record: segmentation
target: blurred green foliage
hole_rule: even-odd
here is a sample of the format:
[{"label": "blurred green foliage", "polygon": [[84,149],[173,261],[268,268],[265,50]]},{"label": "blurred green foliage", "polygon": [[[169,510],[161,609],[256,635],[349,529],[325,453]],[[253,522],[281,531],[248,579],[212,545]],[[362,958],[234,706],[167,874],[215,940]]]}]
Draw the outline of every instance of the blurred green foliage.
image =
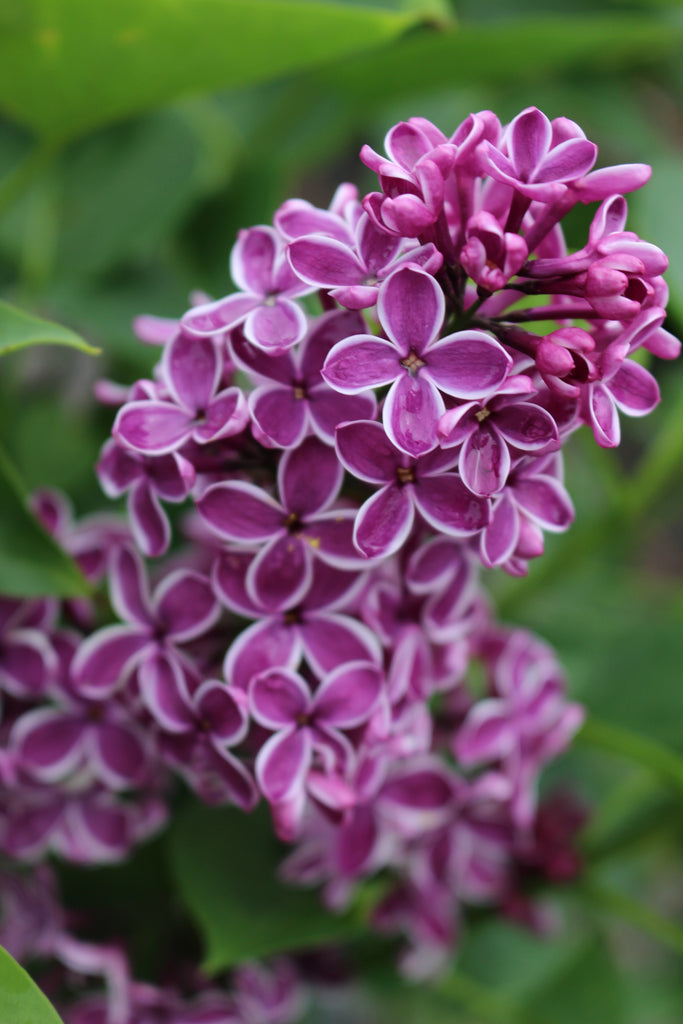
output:
[{"label": "blurred green foliage", "polygon": [[[238,227],[269,221],[277,205],[293,194],[326,205],[338,180],[371,187],[373,178],[356,157],[363,141],[378,147],[393,122],[420,113],[450,132],[470,111],[490,107],[506,121],[528,104],[575,119],[600,147],[600,164],[645,160],[653,165],[652,183],[630,199],[630,227],[669,253],[670,331],[683,328],[683,5],[673,0],[547,0],[320,0],[10,0],[0,10],[0,271],[2,296],[33,315],[63,324],[104,352],[98,360],[67,349],[38,347],[6,354],[0,378],[0,441],[30,489],[48,484],[70,492],[79,515],[103,504],[91,469],[112,418],[89,398],[95,378],[107,376],[126,382],[150,372],[156,353],[133,340],[129,321],[140,312],[179,316],[193,288],[219,295],[229,290],[228,257]],[[598,451],[590,438],[577,437],[568,452],[567,481],[577,505],[577,523],[567,536],[554,538],[526,581],[490,578],[506,618],[533,627],[559,648],[577,698],[585,702],[598,724],[554,772],[552,782],[571,782],[596,809],[585,843],[588,882],[567,892],[558,909],[565,923],[553,943],[483,917],[466,932],[459,968],[435,992],[398,983],[382,958],[355,944],[368,989],[348,1020],[402,1024],[488,1024],[675,1024],[683,1018],[683,994],[674,917],[683,904],[683,887],[675,869],[683,843],[681,799],[664,767],[683,752],[682,640],[683,376],[680,365],[657,365],[665,400],[652,418],[628,423],[619,452]],[[77,585],[24,512],[12,469],[0,470],[0,588],[21,569],[6,562],[10,546],[30,553],[24,589]],[[223,964],[258,950],[261,922],[248,929],[244,904],[226,901],[197,913],[211,965]],[[212,825],[196,820],[175,831],[171,852],[182,898],[191,908],[198,898],[192,849],[212,851]],[[227,886],[239,866],[252,824],[219,844]],[[321,936],[308,900],[288,907],[295,942]],[[591,211],[581,210],[568,223],[570,245],[583,245]],[[310,1024],[327,1019],[321,1008],[311,1011]]]}]

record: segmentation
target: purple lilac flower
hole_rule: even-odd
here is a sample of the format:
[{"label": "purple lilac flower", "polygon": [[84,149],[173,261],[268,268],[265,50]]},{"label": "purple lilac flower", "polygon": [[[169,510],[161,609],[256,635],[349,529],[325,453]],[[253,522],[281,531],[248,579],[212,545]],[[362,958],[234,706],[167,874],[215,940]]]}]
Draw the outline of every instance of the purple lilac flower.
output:
[{"label": "purple lilac flower", "polygon": [[246,337],[253,344],[267,352],[279,354],[291,348],[304,337],[306,329],[306,317],[294,299],[311,291],[312,287],[298,278],[287,261],[283,243],[272,228],[261,226],[241,232],[231,254],[231,274],[240,291],[224,299],[198,306],[186,313],[182,321],[185,328],[196,335],[215,335],[243,323]]},{"label": "purple lilac flower", "polygon": [[162,456],[177,450],[190,440],[203,444],[239,433],[249,420],[246,402],[240,388],[230,387],[219,391],[223,370],[222,357],[211,339],[194,337],[181,330],[164,350],[161,369],[163,384],[169,393],[167,398],[159,397],[128,402],[119,411],[113,429],[114,437],[124,446],[144,455]]},{"label": "purple lilac flower", "polygon": [[439,338],[445,311],[443,294],[434,279],[422,270],[406,267],[393,273],[380,288],[377,317],[388,336],[387,340],[365,334],[352,336],[334,346],[325,362],[323,376],[332,387],[344,394],[356,394],[369,388],[392,384],[383,405],[383,422],[388,438],[410,456],[422,456],[437,446],[436,425],[446,409],[442,393],[461,399],[481,399],[493,394],[504,380],[513,362],[500,344],[481,331],[464,331]]},{"label": "purple lilac flower", "polygon": [[121,548],[113,554],[110,570],[110,594],[113,607],[126,625],[112,625],[99,630],[86,639],[79,648],[74,659],[72,670],[74,684],[82,695],[102,699],[122,688],[133,671],[153,678],[168,658],[182,665],[182,658],[178,646],[198,637],[217,621],[220,610],[207,579],[195,572],[179,569],[166,576],[150,596],[143,567],[138,555],[130,548]]},{"label": "purple lilac flower", "polygon": [[311,583],[314,559],[318,558],[337,568],[356,568],[362,563],[351,541],[355,512],[349,508],[332,509],[342,483],[343,470],[333,450],[314,437],[308,437],[296,448],[284,453],[278,466],[278,487],[281,504],[255,484],[239,481],[220,482],[207,489],[197,503],[198,510],[209,527],[220,537],[252,547],[263,545],[249,567],[247,575],[247,589],[251,600],[274,611],[295,605],[305,594]]},{"label": "purple lilac flower", "polygon": [[356,312],[332,311],[317,320],[297,349],[278,356],[266,354],[251,344],[237,330],[232,333],[231,350],[238,365],[250,375],[256,385],[249,397],[249,407],[253,422],[262,436],[277,446],[284,448],[297,447],[307,434],[314,433],[327,444],[334,445],[334,429],[343,421],[375,417],[376,401],[372,391],[351,396],[338,394],[322,379],[321,372],[326,357],[335,343],[363,329],[365,323]]},{"label": "purple lilac flower", "polygon": [[474,535],[486,526],[489,515],[487,500],[472,495],[456,473],[448,472],[458,458],[449,452],[434,452],[417,459],[410,458],[392,444],[378,423],[368,421],[342,425],[337,431],[337,449],[341,463],[358,478],[381,488],[361,506],[355,521],[353,538],[358,550],[369,557],[386,557],[398,551],[406,541],[413,527],[416,509],[433,529],[460,538]]}]

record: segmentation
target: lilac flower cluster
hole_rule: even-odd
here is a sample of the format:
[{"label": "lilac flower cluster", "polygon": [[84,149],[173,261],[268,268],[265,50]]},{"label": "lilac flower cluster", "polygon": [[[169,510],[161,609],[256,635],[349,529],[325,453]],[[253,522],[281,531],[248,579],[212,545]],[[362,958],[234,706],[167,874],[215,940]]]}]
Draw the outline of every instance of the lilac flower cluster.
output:
[{"label": "lilac flower cluster", "polygon": [[[472,115],[449,138],[420,117],[397,125],[386,136],[386,158],[365,147],[361,159],[379,175],[380,191],[360,199],[352,185],[341,185],[326,211],[299,199],[285,202],[270,225],[241,231],[230,260],[237,293],[196,304],[177,322],[142,316],[135,324],[139,338],[162,349],[153,377],[125,390],[103,384],[99,396],[120,407],[96,468],[107,496],[127,496],[128,528],[105,518],[74,527],[54,499],[41,499],[41,517],[94,581],[106,572],[114,623],[88,602],[1,602],[0,685],[8,698],[2,728],[0,847],[13,858],[37,858],[49,850],[87,864],[118,859],[162,824],[176,775],[207,803],[230,803],[248,811],[265,798],[279,838],[297,845],[282,869],[297,884],[321,884],[331,907],[347,906],[360,883],[381,871],[386,887],[373,912],[374,925],[406,937],[405,971],[420,976],[438,969],[457,942],[464,905],[495,906],[529,918],[520,881],[531,870],[555,880],[579,868],[569,851],[577,815],[547,833],[541,825],[556,812],[537,807],[539,774],[569,743],[584,715],[568,698],[553,652],[529,633],[496,624],[479,579],[480,565],[522,575],[543,549],[543,533],[567,530],[574,513],[563,479],[561,447],[577,426],[588,424],[602,447],[619,444],[619,412],[644,416],[660,401],[657,383],[641,362],[643,351],[673,359],[681,345],[663,329],[666,257],[625,228],[625,193],[645,184],[650,168],[636,164],[593,171],[597,150],[574,122],[528,108],[504,128],[490,111]],[[560,222],[575,204],[598,202],[585,247],[568,255]]]},{"label": "lilac flower cluster", "polygon": [[305,1008],[304,990],[294,962],[283,958],[269,965],[245,964],[233,973],[229,985],[209,982],[197,968],[184,969],[182,993],[176,984],[158,986],[133,980],[126,954],[118,945],[86,942],[73,935],[66,915],[59,903],[55,876],[45,864],[30,876],[6,870],[0,873],[0,943],[16,959],[41,963],[41,982],[68,1024],[297,1024]]}]

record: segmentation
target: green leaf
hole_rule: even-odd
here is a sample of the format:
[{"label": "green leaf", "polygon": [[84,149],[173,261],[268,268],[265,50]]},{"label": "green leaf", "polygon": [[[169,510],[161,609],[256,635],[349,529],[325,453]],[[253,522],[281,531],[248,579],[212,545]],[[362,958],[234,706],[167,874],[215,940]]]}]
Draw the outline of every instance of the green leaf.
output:
[{"label": "green leaf", "polygon": [[575,958],[549,983],[534,992],[532,1004],[534,1013],[538,1020],[562,1024],[623,1024],[625,1017],[625,1006],[621,977],[603,937],[595,934],[579,950]]},{"label": "green leaf", "polygon": [[98,354],[99,350],[89,345],[74,332],[65,327],[28,314],[0,300],[0,355],[37,344],[52,344],[68,346],[93,355]]},{"label": "green leaf", "polygon": [[413,97],[427,92],[477,84],[509,88],[511,80],[517,84],[568,71],[576,72],[582,68],[593,70],[596,65],[603,71],[658,59],[677,50],[683,37],[683,25],[656,20],[650,15],[638,16],[621,13],[618,20],[608,16],[548,16],[507,19],[484,24],[462,25],[459,29],[438,33],[415,33],[374,54],[371,61],[357,57],[336,63],[306,77],[311,94],[324,90],[342,95],[359,110],[377,110],[388,102],[409,101],[412,110]]},{"label": "green leaf", "polygon": [[94,3],[90,0],[24,0],[0,38],[0,108],[45,138],[66,140],[106,122],[169,102],[184,95],[246,85],[322,64],[380,46],[423,20],[420,9],[398,11],[333,3],[287,0],[121,0],[114,3]]},{"label": "green leaf", "polygon": [[348,915],[338,916],[325,910],[317,893],[285,885],[276,876],[282,852],[274,838],[268,810],[263,806],[249,816],[238,810],[191,805],[179,814],[172,827],[169,840],[172,872],[182,899],[200,927],[205,943],[204,969],[212,973],[247,959],[268,956],[281,951],[302,949],[347,940],[363,932],[362,922]]},{"label": "green leaf", "polygon": [[0,593],[16,596],[40,596],[51,595],[74,596],[88,594],[88,587],[77,566],[43,528],[28,509],[23,488],[17,473],[4,452],[0,447]]},{"label": "green leaf", "polygon": [[4,1024],[62,1024],[61,1020],[47,999],[33,982],[24,969],[0,946],[0,1021]]}]

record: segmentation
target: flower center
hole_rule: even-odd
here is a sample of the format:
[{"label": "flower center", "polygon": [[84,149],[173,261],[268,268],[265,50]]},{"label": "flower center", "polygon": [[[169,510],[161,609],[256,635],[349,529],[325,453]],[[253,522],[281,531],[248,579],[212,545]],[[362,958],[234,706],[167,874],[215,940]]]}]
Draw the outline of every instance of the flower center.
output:
[{"label": "flower center", "polygon": [[296,400],[304,400],[306,397],[306,391],[302,384],[295,384],[293,388],[293,395]]},{"label": "flower center", "polygon": [[491,411],[485,407],[475,413],[475,417],[480,424],[482,422],[491,415]]},{"label": "flower center", "polygon": [[405,359],[401,360],[401,365],[413,376],[417,375],[418,370],[426,364],[412,349],[409,354]]},{"label": "flower center", "polygon": [[284,525],[290,534],[298,534],[302,528],[302,524],[299,517],[296,513],[292,512],[286,516]]},{"label": "flower center", "polygon": [[402,487],[409,483],[415,483],[414,467],[396,467],[396,476],[399,487]]}]

